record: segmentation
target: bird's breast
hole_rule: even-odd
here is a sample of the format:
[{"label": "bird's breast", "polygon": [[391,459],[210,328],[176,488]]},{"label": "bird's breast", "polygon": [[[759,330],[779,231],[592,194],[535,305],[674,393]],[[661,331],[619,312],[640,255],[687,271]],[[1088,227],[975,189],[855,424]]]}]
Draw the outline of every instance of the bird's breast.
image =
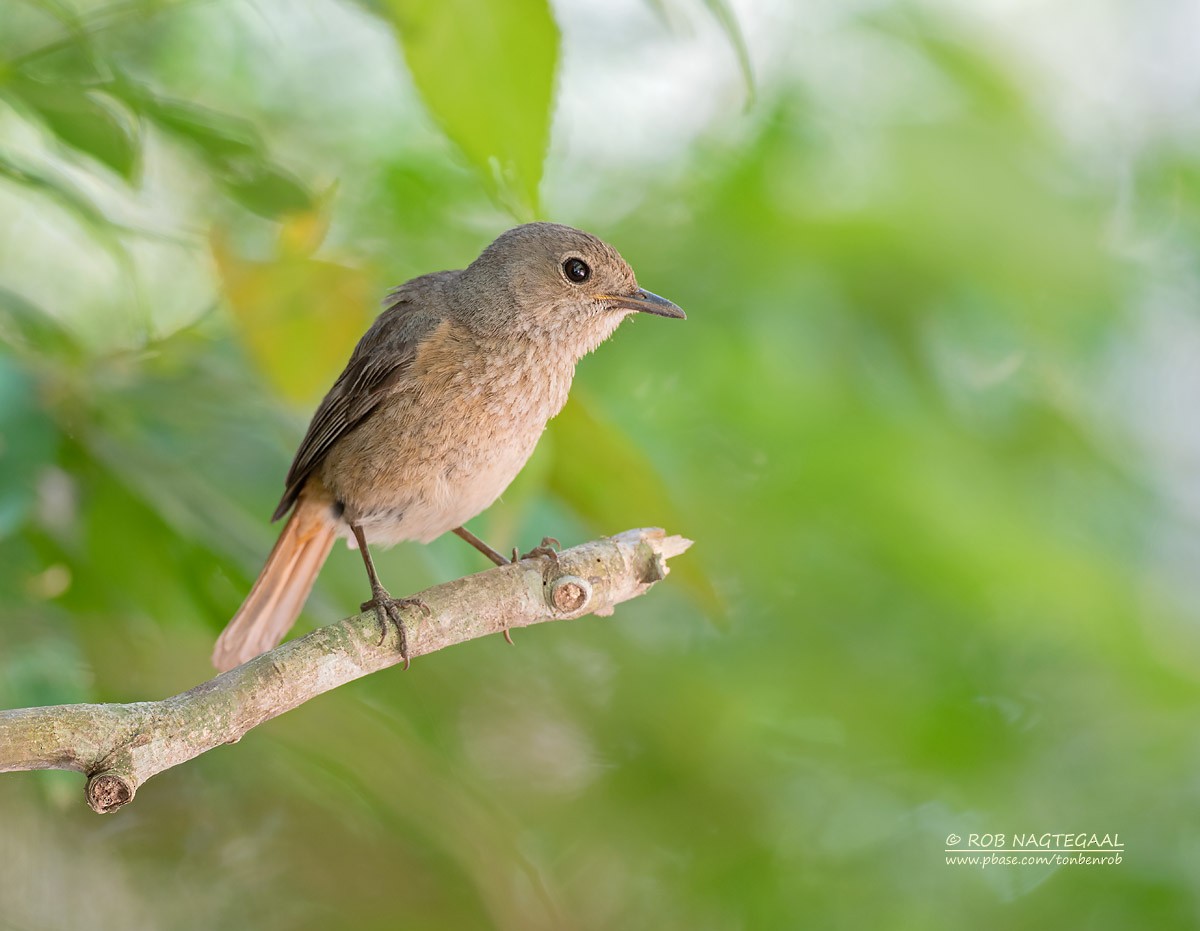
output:
[{"label": "bird's breast", "polygon": [[573,375],[574,361],[549,359],[534,346],[464,344],[445,340],[417,356],[409,379],[374,410],[365,423],[349,434],[331,450],[321,476],[325,485],[345,506],[345,518],[361,522],[369,542],[386,544],[408,539],[426,542],[471,519],[495,501],[527,462],[548,422],[564,405]]}]

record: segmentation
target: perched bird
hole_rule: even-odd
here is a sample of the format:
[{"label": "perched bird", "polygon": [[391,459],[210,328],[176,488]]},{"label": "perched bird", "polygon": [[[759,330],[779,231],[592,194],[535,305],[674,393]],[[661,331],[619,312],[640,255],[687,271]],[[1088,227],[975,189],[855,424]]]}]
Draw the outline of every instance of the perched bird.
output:
[{"label": "perched bird", "polygon": [[227,670],[277,645],[296,619],[336,538],[353,538],[362,555],[371,586],[373,606],[385,631],[388,618],[399,628],[406,665],[407,651],[399,610],[415,600],[392,598],[379,580],[368,547],[412,540],[427,542],[452,530],[499,565],[509,561],[461,526],[493,503],[525,465],[546,425],[564,406],[577,362],[609,336],[629,313],[644,312],[680,319],[686,315],[675,304],[639,287],[632,270],[613,247],[585,232],[555,223],[531,223],[503,232],[468,268],[420,276],[390,292],[385,308],[355,348],[347,366],[318,407],[286,477],[285,491],[272,519],[290,515],[253,588],[216,642],[212,660],[218,669]]}]

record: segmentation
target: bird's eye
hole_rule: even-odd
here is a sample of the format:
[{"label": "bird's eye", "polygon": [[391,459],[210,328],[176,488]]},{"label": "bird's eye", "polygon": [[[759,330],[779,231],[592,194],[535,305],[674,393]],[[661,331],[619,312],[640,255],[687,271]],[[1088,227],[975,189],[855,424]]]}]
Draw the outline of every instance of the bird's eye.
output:
[{"label": "bird's eye", "polygon": [[562,266],[563,272],[569,281],[576,284],[584,282],[590,277],[591,271],[587,263],[577,257],[572,257],[564,261]]}]

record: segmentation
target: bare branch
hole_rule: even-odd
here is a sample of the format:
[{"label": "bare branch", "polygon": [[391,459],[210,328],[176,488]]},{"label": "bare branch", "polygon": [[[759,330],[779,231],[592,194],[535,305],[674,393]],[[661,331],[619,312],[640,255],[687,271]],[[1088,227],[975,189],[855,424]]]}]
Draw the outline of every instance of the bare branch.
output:
[{"label": "bare branch", "polygon": [[[380,624],[373,611],[344,619],[287,643],[183,693],[160,701],[119,704],[80,704],[0,711],[0,772],[51,768],[74,770],[88,775],[87,802],[98,813],[112,812],[130,802],[139,786],[152,776],[222,744],[235,742],[252,728],[338,686],[401,661],[393,628],[380,644]],[[433,614],[428,618],[417,608],[407,610],[406,636],[412,658],[510,628],[592,614],[611,615],[614,605],[640,595],[669,572],[666,560],[685,551],[692,542],[656,529],[641,529],[571,548],[554,559],[544,556],[470,576],[418,593]]]}]

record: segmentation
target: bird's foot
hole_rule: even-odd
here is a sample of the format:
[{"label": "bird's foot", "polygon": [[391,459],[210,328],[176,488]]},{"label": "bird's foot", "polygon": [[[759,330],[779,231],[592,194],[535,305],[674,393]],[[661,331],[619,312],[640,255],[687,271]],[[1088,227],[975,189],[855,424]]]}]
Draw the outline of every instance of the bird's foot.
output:
[{"label": "bird's foot", "polygon": [[403,669],[407,670],[410,665],[406,632],[402,614],[403,609],[409,607],[418,607],[426,617],[431,616],[432,612],[428,606],[422,599],[413,597],[394,598],[385,590],[381,588],[374,593],[374,597],[360,606],[360,610],[365,611],[371,608],[375,611],[380,623],[381,630],[379,642],[381,646],[387,636],[389,620],[397,630],[401,655],[403,659]]},{"label": "bird's foot", "polygon": [[[540,557],[548,557],[552,562],[557,563],[558,559],[557,547],[561,546],[558,540],[552,537],[543,537],[540,544],[523,555],[519,555],[517,548],[513,547],[511,564],[516,564],[524,559]],[[510,630],[506,627],[502,631],[505,640],[510,646],[514,644]]]},{"label": "bird's foot", "polygon": [[552,562],[557,563],[558,559],[558,554],[557,550],[561,545],[559,541],[555,538],[547,536],[543,538],[540,544],[521,556],[518,556],[516,548],[513,549],[513,563],[519,562],[520,560],[545,556],[549,558]]}]

